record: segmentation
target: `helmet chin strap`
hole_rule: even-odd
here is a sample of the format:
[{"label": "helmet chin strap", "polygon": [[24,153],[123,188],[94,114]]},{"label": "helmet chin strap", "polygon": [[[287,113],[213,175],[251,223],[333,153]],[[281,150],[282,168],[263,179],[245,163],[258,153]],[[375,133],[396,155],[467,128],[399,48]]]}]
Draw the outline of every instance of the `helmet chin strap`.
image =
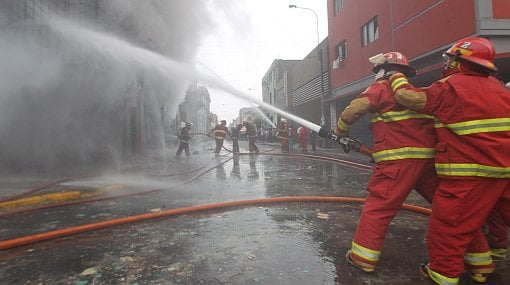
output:
[{"label": "helmet chin strap", "polygon": [[386,72],[385,70],[381,68],[375,75],[375,81],[379,80],[379,79],[383,78],[383,77]]}]

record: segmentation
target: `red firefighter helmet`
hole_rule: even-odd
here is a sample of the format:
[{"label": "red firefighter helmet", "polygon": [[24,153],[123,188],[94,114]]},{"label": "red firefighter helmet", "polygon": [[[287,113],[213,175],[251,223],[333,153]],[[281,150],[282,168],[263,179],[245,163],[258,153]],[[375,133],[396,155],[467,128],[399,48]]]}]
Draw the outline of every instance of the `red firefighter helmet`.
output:
[{"label": "red firefighter helmet", "polygon": [[495,55],[495,49],[493,43],[487,39],[479,37],[471,37],[462,39],[453,44],[445,53],[448,56],[459,60],[462,66],[462,61],[466,61],[470,63],[473,63],[485,69],[493,72],[497,72],[497,69],[493,62]]},{"label": "red firefighter helmet", "polygon": [[416,75],[416,70],[410,66],[408,60],[402,53],[398,52],[388,52],[383,54],[381,58],[377,60],[376,64],[373,69],[373,73],[378,73],[382,69],[386,70],[384,71],[396,70],[401,72],[408,77],[412,77],[412,76]]}]

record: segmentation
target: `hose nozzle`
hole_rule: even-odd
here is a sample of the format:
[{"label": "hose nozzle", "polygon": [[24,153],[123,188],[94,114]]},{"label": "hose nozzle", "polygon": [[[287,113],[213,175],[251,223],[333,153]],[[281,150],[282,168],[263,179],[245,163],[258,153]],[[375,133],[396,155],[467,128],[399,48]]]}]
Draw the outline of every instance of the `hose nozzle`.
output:
[{"label": "hose nozzle", "polygon": [[[362,144],[359,140],[353,139],[349,137],[340,137],[335,134],[330,128],[326,126],[322,126],[319,131],[319,136],[322,137],[327,138],[336,142],[341,145],[343,150],[347,153],[351,150],[353,150],[357,152],[361,152],[365,154],[369,152],[370,150]],[[371,156],[371,151],[370,154]]]},{"label": "hose nozzle", "polygon": [[320,138],[321,137],[332,139],[331,135],[336,137],[336,136],[332,131],[331,129],[326,126],[321,126],[321,127],[318,134],[319,134]]}]

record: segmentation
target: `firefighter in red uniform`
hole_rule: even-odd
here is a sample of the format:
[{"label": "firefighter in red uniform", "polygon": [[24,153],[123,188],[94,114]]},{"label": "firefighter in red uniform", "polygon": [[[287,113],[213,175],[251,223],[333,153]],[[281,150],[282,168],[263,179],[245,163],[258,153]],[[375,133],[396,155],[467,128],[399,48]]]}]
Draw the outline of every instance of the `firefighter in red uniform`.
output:
[{"label": "firefighter in red uniform", "polygon": [[[485,229],[484,233],[489,245],[492,257],[494,261],[503,261],[507,259],[509,239],[508,238],[508,233],[509,227],[505,223],[501,213],[493,209],[490,214],[486,222]],[[510,82],[504,86],[510,91]]]},{"label": "firefighter in red uniform", "polygon": [[257,137],[257,130],[255,126],[246,121],[242,123],[246,129],[246,133],[248,137],[249,143],[249,150],[250,154],[257,153],[259,153],[259,151],[256,145],[255,145]]},{"label": "firefighter in red uniform", "polygon": [[485,236],[488,242],[493,260],[496,261],[501,261],[506,260],[508,249],[509,240],[508,237],[508,228],[505,224],[502,214],[494,210],[490,214],[486,222],[486,231]]},{"label": "firefighter in red uniform", "polygon": [[[498,72],[493,62],[495,54],[494,46],[489,40],[477,37],[461,39],[445,52],[446,61],[445,68],[450,75],[436,82],[426,89],[419,90],[410,85],[403,74],[396,73],[389,76],[396,100],[401,104],[413,110],[434,116],[437,120],[436,127],[439,142],[436,147],[436,170],[440,178],[440,184],[434,196],[427,238],[427,242],[430,258],[429,263],[421,266],[422,274],[438,284],[458,284],[460,275],[464,272],[464,264],[470,272],[472,279],[478,282],[485,282],[494,269],[488,245],[483,236],[481,229],[490,213],[493,209],[501,214],[506,226],[510,225],[510,147],[510,93],[500,82],[490,75]],[[472,240],[483,240],[483,243],[473,243]]]},{"label": "firefighter in red uniform", "polygon": [[376,164],[367,186],[368,196],[364,204],[351,247],[346,256],[347,262],[365,272],[373,272],[381,254],[386,231],[390,223],[401,207],[404,201],[414,188],[428,201],[431,201],[438,182],[434,167],[434,147],[437,141],[434,128],[434,122],[432,117],[409,110],[395,102],[389,81],[382,78],[384,72],[397,70],[409,76],[413,76],[417,72],[409,65],[405,56],[398,52],[389,52],[380,56],[373,70],[376,74],[376,81],[355,99],[350,104],[340,115],[335,131],[338,136],[347,136],[350,128],[354,122],[367,113],[371,113],[371,129],[373,133],[373,158]]},{"label": "firefighter in red uniform", "polygon": [[229,134],[228,128],[227,128],[225,120],[221,120],[219,125],[218,125],[211,131],[214,135],[215,140],[216,144],[215,155],[218,156],[223,146],[224,140],[227,134]]},{"label": "firefighter in red uniform", "polygon": [[287,122],[285,119],[282,119],[280,125],[280,126],[277,131],[277,137],[280,141],[281,147],[281,151],[284,152],[289,152],[289,142],[290,132],[291,132]]},{"label": "firefighter in red uniform", "polygon": [[302,126],[301,126],[297,129],[298,141],[303,153],[307,153],[308,137],[308,130],[306,127]]}]

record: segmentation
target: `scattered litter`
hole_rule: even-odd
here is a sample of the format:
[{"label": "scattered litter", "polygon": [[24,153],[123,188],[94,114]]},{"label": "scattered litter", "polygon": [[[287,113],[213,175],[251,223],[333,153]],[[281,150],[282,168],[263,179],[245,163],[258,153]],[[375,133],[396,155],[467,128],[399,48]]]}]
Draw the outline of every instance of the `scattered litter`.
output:
[{"label": "scattered litter", "polygon": [[77,280],[75,283],[75,285],[84,285],[88,284],[88,281],[84,280]]},{"label": "scattered litter", "polygon": [[317,213],[317,218],[322,219],[329,219],[329,214],[325,213],[319,213],[321,212]]},{"label": "scattered litter", "polygon": [[150,212],[155,213],[161,212],[161,208],[153,208],[155,209],[150,209]]},{"label": "scattered litter", "polygon": [[119,259],[123,262],[133,262],[134,260],[135,259],[129,256],[125,256],[127,257],[122,257]]},{"label": "scattered litter", "polygon": [[178,262],[171,264],[170,266],[162,270],[165,271],[172,272],[180,270],[181,267],[182,269],[182,263]]},{"label": "scattered litter", "polygon": [[88,268],[79,274],[80,276],[95,275],[97,273],[97,269],[94,267],[90,267],[92,268]]}]

